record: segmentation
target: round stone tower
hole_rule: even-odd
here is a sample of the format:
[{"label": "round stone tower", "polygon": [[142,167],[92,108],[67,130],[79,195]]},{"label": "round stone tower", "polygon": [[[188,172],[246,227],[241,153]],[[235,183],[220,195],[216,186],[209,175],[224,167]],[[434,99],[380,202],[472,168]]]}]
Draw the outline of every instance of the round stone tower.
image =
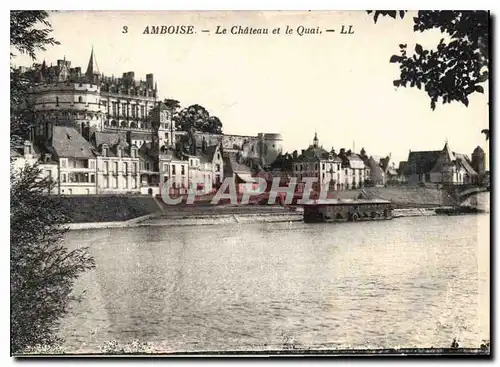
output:
[{"label": "round stone tower", "polygon": [[278,155],[282,154],[283,146],[283,139],[281,134],[275,133],[258,133],[259,147],[259,151],[263,165],[268,165],[274,162],[278,156]]}]

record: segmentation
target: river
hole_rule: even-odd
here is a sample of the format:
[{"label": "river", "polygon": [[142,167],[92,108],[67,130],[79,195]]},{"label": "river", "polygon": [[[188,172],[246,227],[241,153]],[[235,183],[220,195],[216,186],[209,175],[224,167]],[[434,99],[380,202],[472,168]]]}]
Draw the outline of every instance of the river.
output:
[{"label": "river", "polygon": [[449,347],[453,338],[458,336],[462,347],[478,347],[483,339],[489,339],[489,214],[478,215],[401,218],[390,221],[333,224],[267,223],[181,227],[150,227],[70,232],[65,240],[69,247],[88,246],[96,261],[96,269],[83,275],[76,283],[75,293],[86,292],[82,301],[74,305],[61,324],[61,335],[65,340],[67,351],[75,353],[99,352],[99,346],[109,339],[125,344],[135,339],[153,344],[155,349],[162,352],[240,350],[286,348],[293,344],[295,348],[329,348]]}]

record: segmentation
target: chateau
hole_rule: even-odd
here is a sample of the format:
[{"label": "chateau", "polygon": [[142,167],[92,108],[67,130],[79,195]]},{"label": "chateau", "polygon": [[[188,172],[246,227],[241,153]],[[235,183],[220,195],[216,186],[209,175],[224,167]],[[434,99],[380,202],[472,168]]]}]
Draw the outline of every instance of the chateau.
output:
[{"label": "chateau", "polygon": [[[31,69],[19,68],[35,82],[30,91],[30,102],[34,120],[30,136],[23,146],[11,153],[16,168],[37,162],[45,175],[50,177],[57,183],[50,192],[65,195],[100,194],[136,194],[159,195],[167,181],[171,184],[168,189],[171,193],[184,194],[194,188],[199,195],[207,194],[219,187],[225,177],[223,153],[226,157],[238,155],[243,156],[251,163],[262,166],[271,161],[282,151],[282,139],[280,135],[260,133],[258,137],[214,134],[195,132],[193,139],[193,151],[188,154],[175,145],[186,132],[178,130],[172,118],[173,111],[158,99],[158,89],[153,74],[147,74],[144,79],[136,80],[134,72],[125,72],[121,78],[103,75],[99,71],[95,54],[92,49],[85,72],[79,67],[72,67],[71,62],[65,59],[49,66],[44,62]],[[228,159],[225,164],[231,164],[235,159]]]}]

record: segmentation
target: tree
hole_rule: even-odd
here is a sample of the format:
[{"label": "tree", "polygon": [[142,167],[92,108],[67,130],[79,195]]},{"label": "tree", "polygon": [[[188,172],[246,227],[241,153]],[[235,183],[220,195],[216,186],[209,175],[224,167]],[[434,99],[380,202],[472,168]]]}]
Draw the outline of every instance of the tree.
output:
[{"label": "tree", "polygon": [[195,104],[183,109],[177,114],[176,118],[176,122],[180,129],[184,131],[188,131],[192,127],[198,131],[209,133],[218,134],[222,134],[222,124],[220,120],[215,116],[210,116],[209,112],[201,105]]},{"label": "tree", "polygon": [[[68,221],[66,213],[71,209],[63,206],[60,201],[43,193],[54,184],[46,178],[41,178],[41,172],[37,167],[27,166],[20,170],[14,170],[11,165],[10,212],[11,256],[10,267],[11,289],[11,353],[23,353],[27,348],[39,345],[50,345],[59,341],[55,334],[59,320],[67,311],[68,303],[77,297],[71,294],[74,281],[80,273],[93,267],[94,261],[84,248],[70,251],[60,243],[65,231],[63,225]],[[35,59],[35,51],[39,49],[44,50],[46,45],[59,44],[49,36],[51,29],[46,19],[49,15],[43,11],[11,11],[11,58],[15,57],[13,50]],[[28,89],[33,81],[28,73],[20,73],[11,66],[11,142],[16,149],[29,130],[29,108]],[[39,22],[46,27],[40,30]]]},{"label": "tree", "polygon": [[219,118],[215,116],[210,116],[208,119],[206,126],[206,132],[208,132],[216,134],[222,134],[222,124]]},{"label": "tree", "polygon": [[11,353],[20,353],[38,345],[52,345],[59,341],[55,334],[59,319],[66,314],[70,301],[79,298],[71,293],[75,279],[83,272],[94,267],[94,261],[85,247],[70,251],[60,242],[66,231],[62,225],[68,221],[67,208],[62,205],[60,201],[43,193],[54,184],[46,178],[41,178],[41,171],[35,166],[26,166],[18,172],[11,169],[10,210],[11,259],[10,264],[11,296]]},{"label": "tree", "polygon": [[165,98],[164,103],[169,110],[172,111],[172,115],[175,114],[180,107],[180,103],[178,100],[172,99],[166,99]]},{"label": "tree", "polygon": [[[438,29],[449,36],[450,40],[441,39],[434,49],[426,50],[419,44],[415,44],[413,54],[409,54],[409,48],[403,43],[399,45],[399,55],[393,55],[389,62],[399,64],[400,72],[399,79],[392,81],[395,87],[416,87],[425,91],[430,99],[430,106],[433,111],[440,99],[443,104],[456,101],[468,106],[469,102],[469,96],[474,93],[484,93],[484,88],[481,84],[487,81],[489,77],[489,12],[485,11],[419,11],[417,16],[413,18],[414,22],[414,31],[422,32],[433,29]],[[368,11],[369,14],[373,13],[374,23],[378,20],[379,16],[388,16],[395,19],[399,17],[404,18],[406,11]]]},{"label": "tree", "polygon": [[[52,29],[50,24],[47,20],[49,14],[45,11],[11,11],[10,24],[10,30],[11,60],[16,57],[16,53],[29,55],[33,61],[36,60],[35,54],[37,50],[46,50],[46,46],[55,45],[60,43],[50,36]],[[11,94],[10,98],[11,110],[11,121],[10,125],[11,133],[11,146],[15,148],[20,146],[27,135],[29,130],[33,115],[29,108],[28,89],[33,82],[31,73],[21,73],[11,65],[10,69]]]}]

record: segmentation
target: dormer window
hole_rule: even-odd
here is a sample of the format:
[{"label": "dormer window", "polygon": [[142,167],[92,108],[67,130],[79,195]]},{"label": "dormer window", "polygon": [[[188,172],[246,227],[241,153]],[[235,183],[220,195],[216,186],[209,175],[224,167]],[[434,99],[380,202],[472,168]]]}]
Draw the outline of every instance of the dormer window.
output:
[{"label": "dormer window", "polygon": [[118,157],[122,157],[122,148],[119,146],[117,149]]},{"label": "dormer window", "polygon": [[136,153],[137,155],[136,151],[137,151],[135,147],[132,147],[131,150],[131,156],[132,158],[136,158]]},{"label": "dormer window", "polygon": [[108,147],[105,143],[102,147],[102,154],[104,157],[108,156]]}]

